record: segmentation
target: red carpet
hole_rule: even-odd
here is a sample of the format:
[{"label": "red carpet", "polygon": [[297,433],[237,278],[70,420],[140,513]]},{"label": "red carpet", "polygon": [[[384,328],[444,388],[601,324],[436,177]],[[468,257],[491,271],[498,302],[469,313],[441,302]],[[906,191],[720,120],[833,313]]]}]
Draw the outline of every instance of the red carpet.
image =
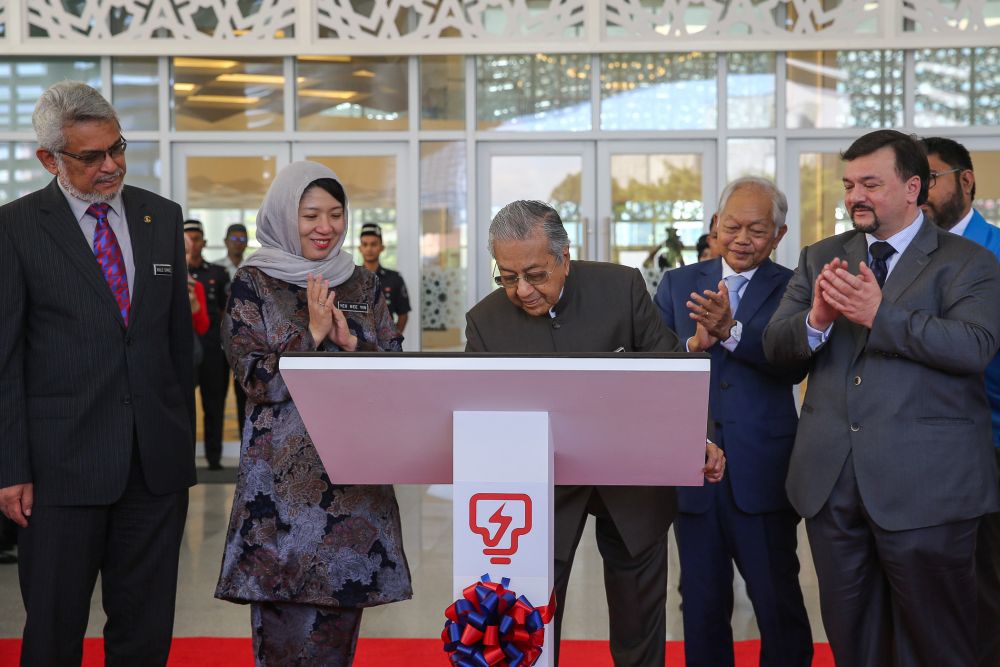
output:
[{"label": "red carpet", "polygon": [[[173,667],[243,667],[253,664],[250,640],[242,638],[175,638],[168,666]],[[440,641],[433,639],[371,639],[361,638],[355,667],[388,667],[401,664],[435,666],[448,664],[443,654]],[[614,667],[605,641],[568,640],[563,642],[561,663],[575,667]],[[759,641],[742,641],[736,643],[736,667],[757,667],[759,652]],[[83,667],[102,667],[104,657],[102,639],[85,639]],[[18,665],[20,639],[0,639],[0,667]],[[817,644],[813,667],[834,667],[833,657],[827,644]],[[682,642],[667,642],[667,665],[678,667],[684,662]]]}]

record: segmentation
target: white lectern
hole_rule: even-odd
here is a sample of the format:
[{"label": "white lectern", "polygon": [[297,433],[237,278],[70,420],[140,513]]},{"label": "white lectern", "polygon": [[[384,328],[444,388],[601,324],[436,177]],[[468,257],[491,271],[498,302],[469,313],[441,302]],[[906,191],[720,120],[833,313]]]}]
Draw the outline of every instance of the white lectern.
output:
[{"label": "white lectern", "polygon": [[[634,354],[516,355],[446,354],[301,353],[282,356],[280,370],[332,482],[343,484],[454,484],[454,596],[488,572],[494,581],[510,576],[512,587],[538,607],[547,603],[553,587],[553,484],[698,486],[703,482],[710,363],[708,355]],[[546,650],[536,665],[549,666],[552,650]]]}]

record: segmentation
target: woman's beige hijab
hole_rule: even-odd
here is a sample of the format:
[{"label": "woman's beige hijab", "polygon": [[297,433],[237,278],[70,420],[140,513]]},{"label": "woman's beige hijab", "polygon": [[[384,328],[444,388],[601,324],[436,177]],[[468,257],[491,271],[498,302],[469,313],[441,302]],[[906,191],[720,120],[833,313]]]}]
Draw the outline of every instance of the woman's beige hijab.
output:
[{"label": "woman's beige hijab", "polygon": [[277,174],[268,191],[257,216],[256,237],[262,247],[244,260],[241,266],[255,266],[271,277],[305,287],[309,273],[330,281],[331,286],[340,285],[352,275],[355,269],[353,258],[349,253],[341,252],[347,233],[347,209],[345,201],[345,231],[324,260],[311,260],[303,258],[298,227],[298,207],[303,194],[311,183],[319,179],[328,178],[339,181],[335,173],[323,164],[307,161],[290,163]]}]

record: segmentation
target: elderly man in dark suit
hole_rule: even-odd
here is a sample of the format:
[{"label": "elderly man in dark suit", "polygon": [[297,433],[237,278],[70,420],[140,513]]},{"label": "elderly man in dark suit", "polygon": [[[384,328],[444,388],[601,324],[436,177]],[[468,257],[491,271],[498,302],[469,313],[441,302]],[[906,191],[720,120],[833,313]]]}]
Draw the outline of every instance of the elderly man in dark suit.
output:
[{"label": "elderly man in dark suit", "polygon": [[108,665],[165,665],[172,635],[178,556],[188,502],[187,488],[194,484],[192,334],[179,206],[154,194],[124,185],[126,145],[115,110],[89,85],[66,81],[44,91],[33,114],[40,163],[55,176],[50,185],[0,208],[0,392],[0,509],[20,526],[20,585],[27,616],[23,637],[21,665],[79,665],[94,585],[100,573],[107,620],[103,631]]},{"label": "elderly man in dark suit", "polygon": [[[638,270],[608,263],[569,261],[569,238],[557,212],[543,202],[515,201],[501,209],[492,221],[489,234],[490,249],[500,271],[495,282],[503,288],[486,297],[467,314],[467,352],[672,352],[680,349],[676,335],[664,326],[657,314]],[[611,652],[617,667],[662,667],[665,661],[665,610],[667,579],[667,532],[676,511],[675,489],[666,487],[627,487],[557,486],[555,492],[555,570],[557,605],[554,639],[557,663],[561,623],[573,558],[589,513],[596,517],[596,537],[603,561],[609,611]],[[710,445],[704,474],[712,482],[722,478],[724,460],[716,445]]]},{"label": "elderly man in dark suit", "polygon": [[730,461],[727,477],[719,485],[678,489],[679,513],[675,525],[680,557],[686,664],[690,667],[724,667],[735,663],[731,622],[733,607],[733,562],[743,575],[761,634],[761,665],[809,667],[813,651],[810,627],[798,579],[797,528],[798,520],[783,488],[798,419],[792,389],[805,373],[784,372],[767,364],[762,347],[762,332],[778,306],[792,272],[768,258],[786,233],[787,200],[771,181],[749,176],[728,184],[720,198],[717,243],[722,256],[664,273],[655,300],[665,324],[686,339],[688,351],[708,351],[713,359],[709,400],[715,439]]},{"label": "elderly man in dark suit", "polygon": [[919,207],[927,198],[929,170],[927,157],[916,139],[890,129],[862,135],[844,154],[844,203],[855,229],[806,247],[782,302],[763,335],[767,359],[783,368],[809,370],[808,390],[803,403],[787,483],[791,504],[805,517],[818,577],[824,623],[838,665],[967,666],[976,665],[976,532],[980,517],[998,507],[997,471],[991,444],[991,419],[982,375],[1000,343],[1000,266],[989,250],[927,222]]}]

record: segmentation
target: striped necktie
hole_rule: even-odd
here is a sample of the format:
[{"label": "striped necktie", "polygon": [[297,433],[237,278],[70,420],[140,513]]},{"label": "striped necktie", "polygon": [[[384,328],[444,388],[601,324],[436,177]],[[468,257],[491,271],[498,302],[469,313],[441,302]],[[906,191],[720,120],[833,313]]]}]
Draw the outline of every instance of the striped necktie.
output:
[{"label": "striped necktie", "polygon": [[87,209],[87,213],[97,220],[93,243],[93,250],[96,258],[100,265],[106,281],[118,305],[124,322],[128,325],[130,306],[130,298],[125,263],[118,240],[108,221],[108,213],[110,206],[106,203],[94,203]]}]

